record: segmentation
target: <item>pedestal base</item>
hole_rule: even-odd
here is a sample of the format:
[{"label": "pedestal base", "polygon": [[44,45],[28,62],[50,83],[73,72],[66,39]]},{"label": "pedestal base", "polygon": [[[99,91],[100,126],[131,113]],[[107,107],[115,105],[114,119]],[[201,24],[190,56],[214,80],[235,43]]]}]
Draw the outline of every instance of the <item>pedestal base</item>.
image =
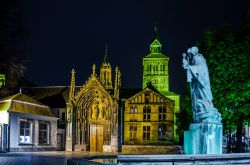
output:
[{"label": "pedestal base", "polygon": [[192,123],[194,124],[190,124],[189,131],[185,131],[184,134],[184,153],[187,154],[222,154],[222,144],[223,134],[222,132],[223,128],[222,124],[214,123]]},{"label": "pedestal base", "polygon": [[68,151],[74,151],[72,143],[72,139],[66,139],[66,143],[65,150]]}]

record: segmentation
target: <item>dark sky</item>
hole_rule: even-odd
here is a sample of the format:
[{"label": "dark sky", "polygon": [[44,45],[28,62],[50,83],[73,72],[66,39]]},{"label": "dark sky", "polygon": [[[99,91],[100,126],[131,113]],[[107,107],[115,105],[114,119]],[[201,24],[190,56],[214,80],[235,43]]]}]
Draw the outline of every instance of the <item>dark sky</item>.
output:
[{"label": "dark sky", "polygon": [[53,85],[69,85],[71,68],[75,68],[76,72],[77,85],[82,85],[90,74],[92,64],[97,64],[99,73],[99,66],[103,59],[105,52],[105,45],[108,44],[108,54],[112,67],[119,66],[122,73],[122,87],[127,88],[141,88],[142,80],[142,58],[149,53],[149,45],[154,33],[154,25],[157,23],[160,39],[163,46],[163,53],[170,57],[169,71],[170,77],[170,89],[178,93],[182,93],[186,76],[181,66],[181,54],[194,44],[200,38],[205,27],[219,28],[221,24],[227,22],[237,29],[241,21],[245,18],[250,5],[249,0],[240,0],[231,2],[227,0],[201,0],[197,1],[177,0],[142,0],[92,0],[88,1],[84,0],[23,0],[23,7],[24,19],[28,29],[29,37],[26,44],[27,48],[27,56],[29,60],[25,74],[27,78],[42,86]]}]

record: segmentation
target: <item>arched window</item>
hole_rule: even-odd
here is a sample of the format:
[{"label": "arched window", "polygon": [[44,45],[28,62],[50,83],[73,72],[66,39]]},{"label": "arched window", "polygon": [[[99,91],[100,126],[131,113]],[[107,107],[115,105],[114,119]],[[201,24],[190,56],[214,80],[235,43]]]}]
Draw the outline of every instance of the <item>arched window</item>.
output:
[{"label": "arched window", "polygon": [[137,106],[131,106],[130,108],[130,112],[131,114],[138,113],[138,109]]}]

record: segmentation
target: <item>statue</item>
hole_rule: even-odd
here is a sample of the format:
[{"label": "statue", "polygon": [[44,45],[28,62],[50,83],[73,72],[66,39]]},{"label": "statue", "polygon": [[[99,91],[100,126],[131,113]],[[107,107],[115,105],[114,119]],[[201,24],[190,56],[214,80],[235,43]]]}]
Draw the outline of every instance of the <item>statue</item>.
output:
[{"label": "statue", "polygon": [[91,110],[92,108],[91,117],[91,118],[96,119],[98,112],[98,103],[96,100],[93,104]]},{"label": "statue", "polygon": [[196,123],[205,122],[213,122],[220,123],[221,121],[221,116],[217,109],[214,107],[212,101],[213,99],[210,86],[210,82],[208,68],[206,62],[206,61],[203,56],[203,55],[198,53],[198,49],[197,47],[193,47],[188,49],[187,54],[183,53],[183,67],[187,72],[187,82],[190,82],[191,86],[190,87],[192,102],[193,114],[193,118]]},{"label": "statue", "polygon": [[209,75],[208,68],[206,61],[202,55],[198,53],[198,47],[192,47],[187,50],[187,54],[183,53],[183,67],[187,72],[187,80],[190,84],[190,88],[192,103],[193,117],[194,123],[190,123],[189,130],[184,132],[184,152],[187,154],[222,154],[222,147],[223,127],[221,123],[221,115],[218,111],[213,105],[212,101],[213,99],[211,91]]},{"label": "statue", "polygon": [[67,117],[67,121],[70,122],[71,122],[71,115],[72,111],[71,113],[72,109],[71,107],[68,107]]}]

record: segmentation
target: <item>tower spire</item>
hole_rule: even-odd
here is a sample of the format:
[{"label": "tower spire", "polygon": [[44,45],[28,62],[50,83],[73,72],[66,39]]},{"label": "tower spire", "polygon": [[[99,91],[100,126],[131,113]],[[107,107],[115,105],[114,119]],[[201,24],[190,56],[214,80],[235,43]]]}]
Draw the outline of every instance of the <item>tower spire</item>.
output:
[{"label": "tower spire", "polygon": [[103,65],[104,64],[108,64],[109,63],[108,56],[108,47],[106,43],[105,57],[104,55]]},{"label": "tower spire", "polygon": [[157,31],[157,27],[155,24],[154,31],[154,37],[152,41],[151,40],[150,48],[150,52],[153,53],[161,53],[161,46],[162,46],[160,42],[159,36]]},{"label": "tower spire", "polygon": [[108,89],[113,89],[112,86],[112,79],[111,66],[108,59],[108,48],[106,43],[106,49],[104,59],[101,66],[100,71],[100,80],[107,90]]},{"label": "tower spire", "polygon": [[157,24],[155,22],[154,31],[154,36],[153,41],[156,40],[158,40],[160,43],[160,41],[157,29]]},{"label": "tower spire", "polygon": [[71,81],[70,85],[69,100],[69,104],[71,101],[71,99],[72,101],[74,96],[75,90],[75,71],[76,70],[72,69],[71,74]]}]

